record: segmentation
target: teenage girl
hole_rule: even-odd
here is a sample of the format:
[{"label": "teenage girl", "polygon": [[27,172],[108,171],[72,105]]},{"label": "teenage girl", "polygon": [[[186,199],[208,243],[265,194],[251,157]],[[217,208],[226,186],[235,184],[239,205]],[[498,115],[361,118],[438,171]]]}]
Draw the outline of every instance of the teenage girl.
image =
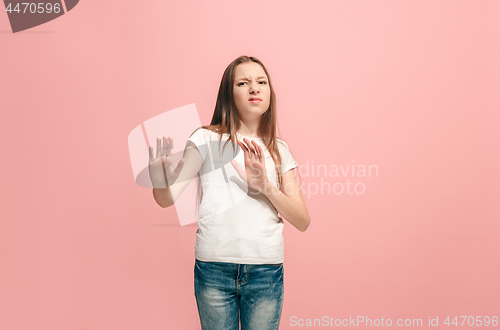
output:
[{"label": "teenage girl", "polygon": [[183,157],[175,168],[170,152],[173,148],[172,137],[163,137],[163,144],[157,138],[157,155],[153,158],[153,151],[149,146],[150,160],[149,170],[155,200],[162,207],[170,207],[193,178],[197,175],[201,200],[195,250],[194,287],[202,330],[238,330],[241,322],[241,330],[265,330],[278,329],[281,316],[284,289],[283,280],[284,243],[282,232],[284,223],[277,213],[283,215],[294,227],[303,232],[309,226],[310,218],[293,170],[298,165],[285,142],[276,136],[276,98],[267,69],[256,57],[240,56],[227,67],[223,75],[211,124],[197,129],[187,141]]}]

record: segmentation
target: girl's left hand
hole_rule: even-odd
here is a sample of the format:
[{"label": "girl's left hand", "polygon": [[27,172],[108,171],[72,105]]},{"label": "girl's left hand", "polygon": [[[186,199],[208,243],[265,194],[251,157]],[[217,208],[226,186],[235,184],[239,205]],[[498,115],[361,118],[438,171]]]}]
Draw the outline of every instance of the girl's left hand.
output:
[{"label": "girl's left hand", "polygon": [[263,150],[254,140],[250,141],[244,137],[243,140],[247,145],[240,141],[236,141],[242,149],[244,153],[245,165],[245,170],[244,172],[234,159],[230,162],[236,170],[243,181],[246,182],[249,187],[261,192],[268,188],[270,181],[268,180],[265,163],[265,158]]}]

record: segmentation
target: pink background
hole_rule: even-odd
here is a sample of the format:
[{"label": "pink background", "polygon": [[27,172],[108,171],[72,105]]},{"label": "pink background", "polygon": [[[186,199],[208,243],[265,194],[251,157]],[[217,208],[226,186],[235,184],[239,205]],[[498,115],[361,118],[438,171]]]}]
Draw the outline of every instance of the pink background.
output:
[{"label": "pink background", "polygon": [[[174,209],[160,209],[149,190],[134,184],[126,137],[134,127],[157,114],[195,102],[203,125],[210,122],[223,69],[239,55],[257,56],[268,68],[277,94],[280,131],[299,164],[378,165],[379,177],[354,177],[349,180],[365,184],[364,194],[314,194],[306,200],[312,223],[304,234],[285,222],[285,298],[280,329],[295,329],[290,319],[369,317],[373,319],[422,319],[426,327],[429,318],[439,317],[440,327],[447,316],[500,316],[499,183],[500,139],[500,2],[496,0],[328,1],[99,1],[83,0],[69,14],[24,32],[12,34],[5,10],[0,12],[0,72],[1,136],[0,329],[200,329],[193,284],[195,226],[179,227]],[[346,182],[346,177],[323,177],[324,183]],[[319,183],[322,178],[302,176],[303,184]]]}]

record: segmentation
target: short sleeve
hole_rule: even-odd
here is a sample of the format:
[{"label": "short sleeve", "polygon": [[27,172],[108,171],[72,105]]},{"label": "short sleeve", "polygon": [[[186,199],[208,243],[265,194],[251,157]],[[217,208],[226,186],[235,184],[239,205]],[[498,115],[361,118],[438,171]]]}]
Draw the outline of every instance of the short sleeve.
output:
[{"label": "short sleeve", "polygon": [[206,129],[200,127],[189,137],[186,143],[186,148],[189,141],[193,142],[199,151],[202,157],[203,161],[204,162],[207,156],[208,151],[208,147],[207,136],[208,133]]},{"label": "short sleeve", "polygon": [[279,147],[282,163],[282,167],[283,171],[282,172],[283,174],[290,170],[299,166],[298,164],[292,155],[290,151],[288,146],[283,140],[279,139],[278,142],[279,140],[280,149]]}]

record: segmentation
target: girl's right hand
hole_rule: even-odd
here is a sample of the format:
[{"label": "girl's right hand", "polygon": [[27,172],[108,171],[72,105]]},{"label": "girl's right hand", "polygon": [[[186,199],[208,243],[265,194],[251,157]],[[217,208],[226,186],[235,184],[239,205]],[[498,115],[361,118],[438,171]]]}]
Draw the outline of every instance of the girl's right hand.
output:
[{"label": "girl's right hand", "polygon": [[153,148],[149,145],[149,166],[148,164],[150,178],[154,188],[166,188],[166,181],[170,187],[178,178],[185,161],[183,157],[174,169],[173,165],[174,161],[173,155],[170,154],[173,149],[173,138],[163,136],[163,147],[160,138],[157,139],[156,157],[153,157]]}]

